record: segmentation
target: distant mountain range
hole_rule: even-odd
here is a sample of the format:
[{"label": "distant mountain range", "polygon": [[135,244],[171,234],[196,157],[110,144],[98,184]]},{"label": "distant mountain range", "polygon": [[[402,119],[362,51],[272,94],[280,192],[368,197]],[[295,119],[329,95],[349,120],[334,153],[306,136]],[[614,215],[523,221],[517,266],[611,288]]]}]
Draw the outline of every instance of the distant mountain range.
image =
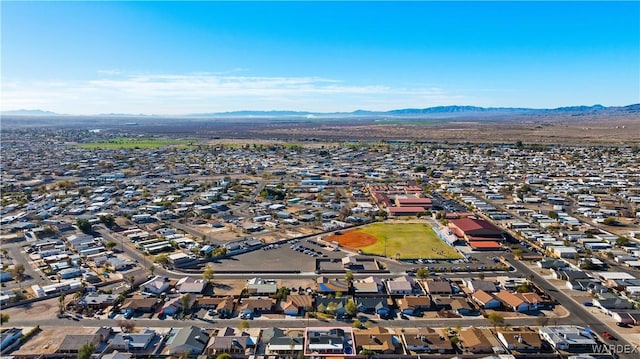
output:
[{"label": "distant mountain range", "polygon": [[[350,116],[404,116],[427,115],[449,115],[464,114],[468,115],[481,114],[489,115],[494,114],[560,114],[565,113],[569,114],[584,113],[596,114],[619,113],[640,113],[640,103],[626,106],[614,106],[606,107],[601,105],[585,106],[573,106],[550,109],[519,108],[503,107],[484,107],[451,105],[453,106],[439,106],[420,109],[416,108],[398,109],[387,111],[378,111],[358,110],[350,112],[318,112],[278,110],[264,111],[240,111],[205,113],[190,114],[179,116],[170,116],[135,114],[99,114],[93,116],[104,117],[140,117],[144,116],[171,117],[245,117],[249,116],[272,117],[303,117]],[[1,115],[22,116],[70,116],[49,111],[39,110],[24,110],[2,111]]]},{"label": "distant mountain range", "polygon": [[57,116],[62,115],[54,112],[41,110],[37,109],[31,110],[22,109],[20,110],[6,111],[2,111],[1,114],[4,115],[25,116]]}]

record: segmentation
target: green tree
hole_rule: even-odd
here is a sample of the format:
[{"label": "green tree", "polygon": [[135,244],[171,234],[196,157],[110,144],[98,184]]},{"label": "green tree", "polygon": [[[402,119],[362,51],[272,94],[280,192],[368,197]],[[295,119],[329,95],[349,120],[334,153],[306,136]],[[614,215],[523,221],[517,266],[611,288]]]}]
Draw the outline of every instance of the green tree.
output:
[{"label": "green tree", "polygon": [[0,325],[5,324],[9,322],[10,316],[8,313],[0,313]]},{"label": "green tree", "polygon": [[430,275],[430,273],[428,269],[424,267],[420,267],[416,272],[416,276],[421,279],[425,279],[429,277]]},{"label": "green tree", "polygon": [[227,254],[227,248],[222,247],[218,247],[213,250],[212,255],[214,257],[218,257],[223,256]]},{"label": "green tree", "polygon": [[325,304],[321,303],[321,304],[317,306],[316,310],[319,312],[324,313],[327,311],[327,306]]},{"label": "green tree", "polygon": [[100,221],[108,228],[112,228],[115,224],[115,220],[113,216],[111,215],[105,215],[99,217]]},{"label": "green tree", "polygon": [[216,356],[216,359],[232,359],[232,356],[228,353],[223,353]]},{"label": "green tree", "polygon": [[617,224],[617,221],[615,217],[608,217],[603,220],[603,224],[610,226],[613,226]]},{"label": "green tree", "polygon": [[517,140],[515,145],[517,149],[521,149],[520,150],[524,148],[523,142],[521,140]]},{"label": "green tree", "polygon": [[365,356],[367,358],[371,358],[374,354],[375,356],[375,351],[368,349],[362,349],[359,354]]},{"label": "green tree", "polygon": [[157,263],[164,265],[168,263],[169,261],[168,255],[165,253],[161,254],[160,254],[154,257],[154,262]]},{"label": "green tree", "polygon": [[90,359],[95,350],[95,347],[93,343],[87,343],[83,345],[79,348],[77,359]]},{"label": "green tree", "polygon": [[335,315],[335,314],[337,310],[337,304],[333,302],[331,302],[327,305],[326,310],[326,311],[328,314]]},{"label": "green tree", "polygon": [[580,264],[580,268],[590,270],[595,269],[596,266],[592,263],[594,262],[589,258],[585,258]]},{"label": "green tree", "polygon": [[357,307],[353,299],[349,299],[345,305],[345,310],[348,315],[352,317],[356,315],[357,313]]},{"label": "green tree", "polygon": [[414,171],[417,172],[421,172],[423,173],[427,171],[427,167],[423,165],[419,165],[415,167]]},{"label": "green tree", "polygon": [[215,272],[212,264],[210,262],[205,268],[203,271],[203,278],[209,282],[210,282],[214,279],[215,275]]},{"label": "green tree", "polygon": [[619,246],[624,246],[628,245],[630,241],[629,240],[628,238],[621,236],[616,239],[616,245]]},{"label": "green tree", "polygon": [[344,275],[344,279],[351,285],[354,279],[354,275],[353,272],[349,271],[346,271]]},{"label": "green tree", "polygon": [[523,250],[519,248],[517,248],[513,250],[513,254],[516,259],[520,259],[521,258],[523,254]]},{"label": "green tree", "polygon": [[16,281],[19,285],[20,290],[21,289],[21,285],[24,278],[25,268],[23,264],[20,263],[15,265],[14,266],[10,271],[11,274]]},{"label": "green tree", "polygon": [[76,225],[82,232],[86,234],[90,234],[92,231],[92,227],[91,223],[87,220],[86,219],[78,218],[76,221]]},{"label": "green tree", "polygon": [[59,298],[59,313],[62,314],[64,313],[65,307],[65,297],[66,297],[65,293],[61,293],[60,297]]},{"label": "green tree", "polygon": [[191,295],[187,293],[181,297],[181,301],[182,307],[183,312],[184,312],[188,311],[190,307]]},{"label": "green tree", "polygon": [[528,283],[524,283],[517,287],[516,290],[519,293],[527,293],[531,292],[531,287],[530,283],[526,282]]},{"label": "green tree", "polygon": [[249,329],[250,325],[248,321],[246,320],[242,320],[239,324],[239,329],[243,330]]},{"label": "green tree", "polygon": [[285,287],[279,287],[276,293],[276,299],[281,300],[281,301],[286,300],[286,299],[290,292],[289,288]]},{"label": "green tree", "polygon": [[506,323],[505,322],[504,316],[498,313],[490,313],[487,317],[488,320],[490,324],[494,327],[494,331],[495,331],[497,326],[502,326]]},{"label": "green tree", "polygon": [[105,248],[110,251],[111,251],[117,246],[117,242],[110,240],[105,244]]}]

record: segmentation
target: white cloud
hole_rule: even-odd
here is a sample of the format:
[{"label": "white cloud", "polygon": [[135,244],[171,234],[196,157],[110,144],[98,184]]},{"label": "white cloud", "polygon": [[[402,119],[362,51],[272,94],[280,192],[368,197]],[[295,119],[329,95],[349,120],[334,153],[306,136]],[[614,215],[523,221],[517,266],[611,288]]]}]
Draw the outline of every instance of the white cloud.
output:
[{"label": "white cloud", "polygon": [[90,114],[114,112],[158,114],[181,114],[241,110],[302,110],[326,112],[337,111],[351,111],[355,109],[384,110],[398,108],[470,103],[471,99],[460,94],[452,94],[439,87],[395,87],[383,84],[353,85],[340,80],[318,77],[288,77],[242,76],[237,74],[247,69],[235,69],[228,73],[154,74],[128,74],[118,70],[104,70],[99,72],[97,78],[84,81],[3,81],[3,110],[26,108],[37,108],[71,114]]}]

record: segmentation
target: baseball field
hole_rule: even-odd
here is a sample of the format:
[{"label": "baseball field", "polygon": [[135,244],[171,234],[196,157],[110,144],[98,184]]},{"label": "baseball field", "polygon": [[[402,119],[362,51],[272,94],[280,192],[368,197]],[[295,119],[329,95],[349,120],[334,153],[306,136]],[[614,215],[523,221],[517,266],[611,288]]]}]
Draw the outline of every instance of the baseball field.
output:
[{"label": "baseball field", "polygon": [[375,223],[370,225],[325,237],[325,241],[334,241],[339,242],[341,246],[361,251],[365,254],[371,254],[401,259],[453,259],[462,257],[457,251],[439,238],[429,225],[421,223]]}]

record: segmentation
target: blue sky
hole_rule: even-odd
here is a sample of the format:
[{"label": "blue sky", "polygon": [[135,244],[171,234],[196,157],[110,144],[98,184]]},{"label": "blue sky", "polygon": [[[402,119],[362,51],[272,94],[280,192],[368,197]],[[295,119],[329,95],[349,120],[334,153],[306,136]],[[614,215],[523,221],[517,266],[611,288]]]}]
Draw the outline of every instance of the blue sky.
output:
[{"label": "blue sky", "polygon": [[201,2],[183,3],[161,2],[2,2],[2,110],[39,109],[72,114],[122,113],[181,114],[241,110],[269,110],[350,111],[358,109],[383,110],[457,104],[463,105],[548,108],[572,105],[624,105],[640,102],[640,2],[409,2],[397,3],[375,2]]}]

